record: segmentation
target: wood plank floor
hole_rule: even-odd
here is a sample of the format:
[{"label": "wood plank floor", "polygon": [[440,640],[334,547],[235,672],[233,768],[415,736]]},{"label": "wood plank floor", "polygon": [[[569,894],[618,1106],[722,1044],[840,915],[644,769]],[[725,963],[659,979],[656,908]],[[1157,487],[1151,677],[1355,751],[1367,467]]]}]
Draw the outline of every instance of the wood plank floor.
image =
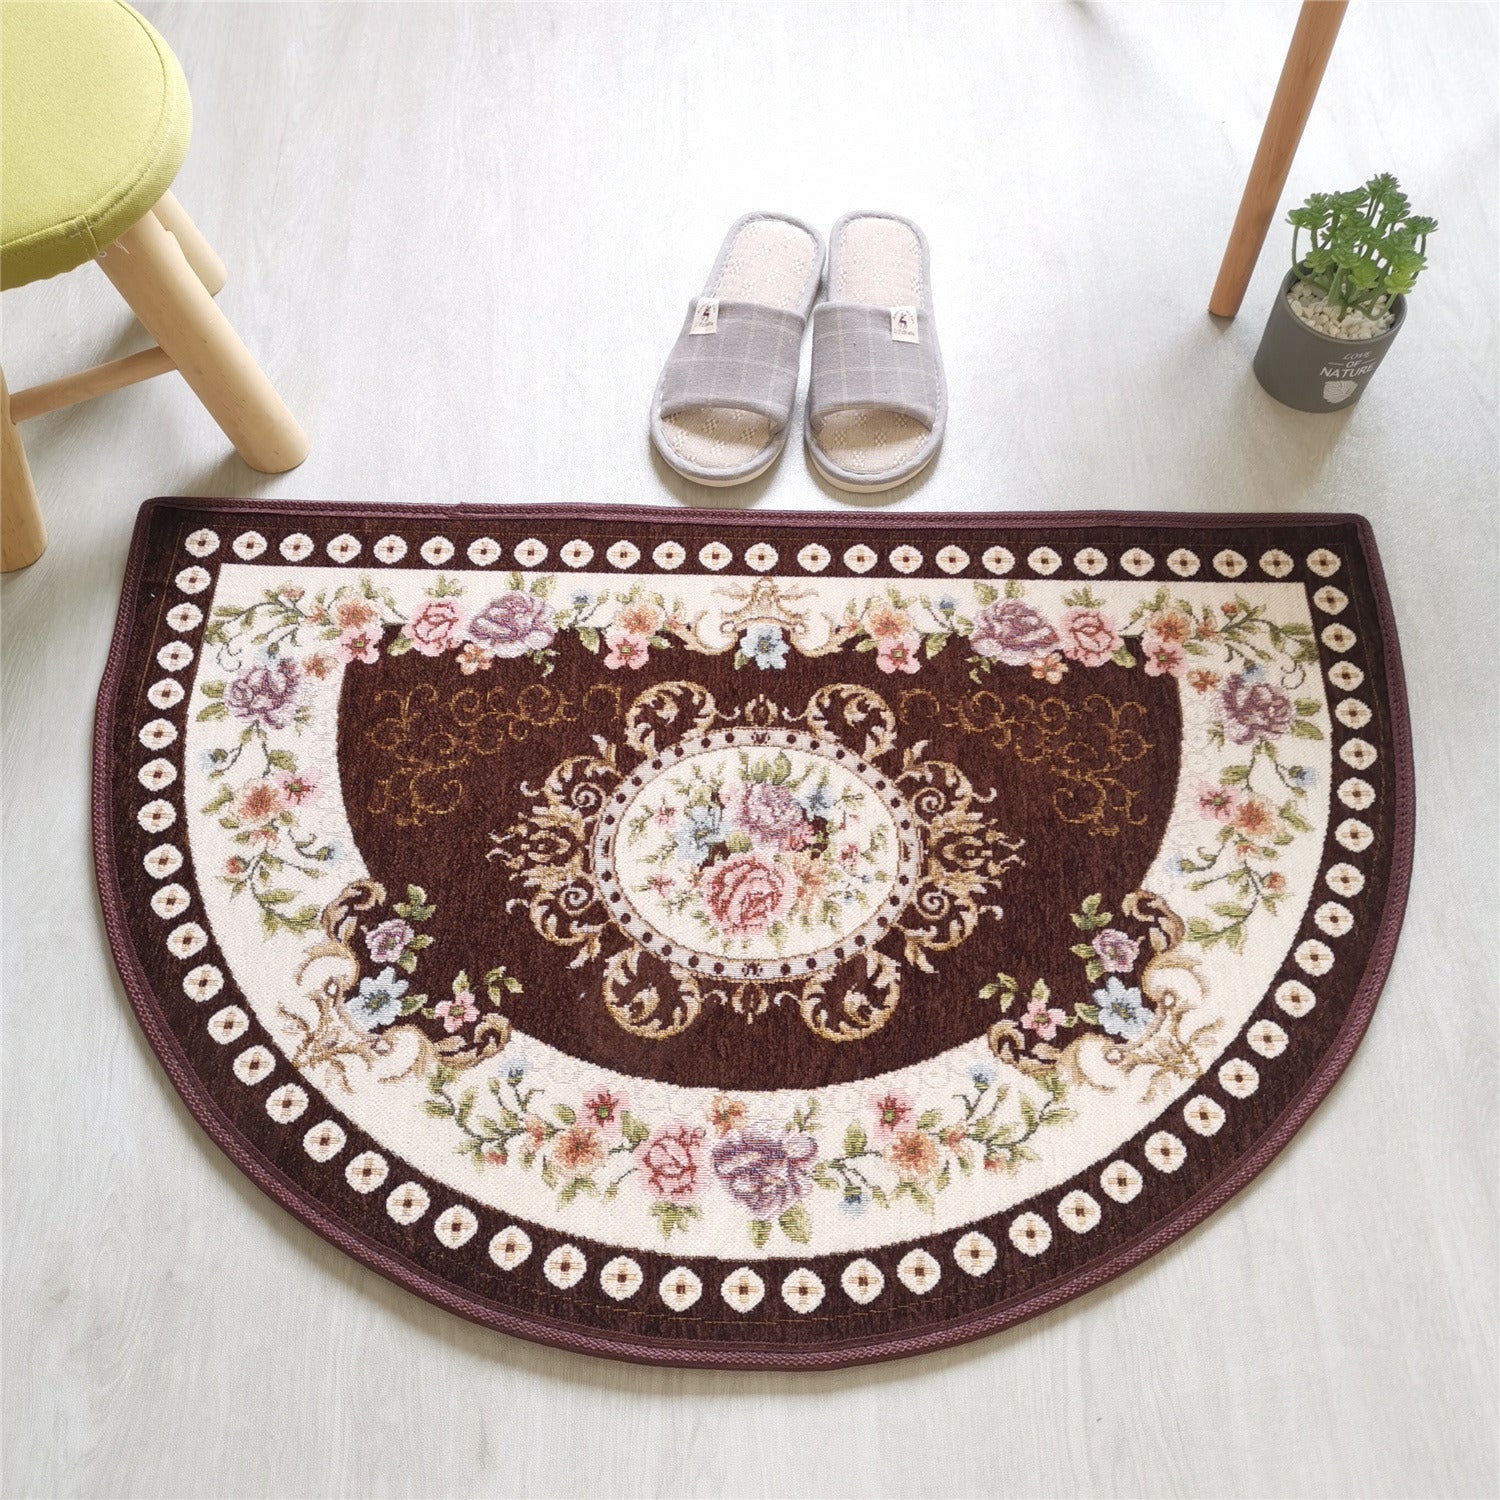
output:
[{"label": "wood plank floor", "polygon": [[[173,375],[24,429],[53,540],[44,559],[4,584],[4,1492],[11,1496],[1493,1496],[1497,1491],[1496,487],[1497,13],[1494,4],[1352,6],[1287,192],[1295,199],[1391,168],[1441,226],[1406,328],[1364,402],[1344,416],[1303,417],[1261,394],[1249,365],[1288,247],[1278,226],[1236,323],[1216,326],[1203,309],[1297,7],[1260,4],[143,5],[182,59],[195,99],[195,139],[176,191],[230,266],[222,303],[312,436],[306,466],[274,481],[249,472]],[[758,206],[828,224],[852,206],[907,212],[927,229],[952,402],[947,451],[919,485],[859,503],[916,510],[1079,507],[1361,510],[1373,520],[1394,591],[1416,725],[1420,833],[1407,927],[1383,1003],[1348,1075],[1274,1167],[1203,1227],[1131,1275],[1038,1321],[961,1350],[829,1377],[724,1377],[597,1363],[502,1338],[440,1313],[352,1263],[261,1197],[197,1131],[138,1034],[110,961],[93,891],[87,811],[90,724],[135,505],[157,492],[411,501],[722,503],[777,508],[849,507],[811,473],[798,440],[764,480],[709,497],[652,460],[644,419],[660,363],[731,219]],[[145,343],[96,267],[5,296],[3,361],[13,390]]]}]

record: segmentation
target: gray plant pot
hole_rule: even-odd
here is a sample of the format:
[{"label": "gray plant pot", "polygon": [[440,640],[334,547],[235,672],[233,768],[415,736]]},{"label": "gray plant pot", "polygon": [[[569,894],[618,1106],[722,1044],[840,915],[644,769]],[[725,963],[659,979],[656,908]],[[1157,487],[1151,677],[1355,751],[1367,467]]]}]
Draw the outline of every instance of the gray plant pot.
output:
[{"label": "gray plant pot", "polygon": [[1255,375],[1268,394],[1289,407],[1308,412],[1333,412],[1355,404],[1405,321],[1406,297],[1394,298],[1395,321],[1383,335],[1367,340],[1336,339],[1315,331],[1292,311],[1286,298],[1296,278],[1296,271],[1289,271],[1279,287],[1253,365]]}]

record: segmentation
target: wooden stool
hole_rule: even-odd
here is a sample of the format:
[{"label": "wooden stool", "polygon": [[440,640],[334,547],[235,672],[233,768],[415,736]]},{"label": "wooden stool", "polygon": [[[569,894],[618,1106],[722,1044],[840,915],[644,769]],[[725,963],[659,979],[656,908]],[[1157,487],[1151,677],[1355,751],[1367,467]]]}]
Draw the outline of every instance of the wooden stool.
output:
[{"label": "wooden stool", "polygon": [[121,0],[6,0],[0,7],[3,118],[0,122],[0,290],[63,273],[95,258],[156,343],[156,347],[11,395],[0,378],[0,572],[28,566],[45,550],[46,537],[17,422],[174,369],[180,373],[250,467],[272,474],[295,468],[308,454],[307,438],[212,298],[226,280],[223,264],[169,190],[185,155],[191,130],[191,106],[185,79],[174,55],[151,26]]}]

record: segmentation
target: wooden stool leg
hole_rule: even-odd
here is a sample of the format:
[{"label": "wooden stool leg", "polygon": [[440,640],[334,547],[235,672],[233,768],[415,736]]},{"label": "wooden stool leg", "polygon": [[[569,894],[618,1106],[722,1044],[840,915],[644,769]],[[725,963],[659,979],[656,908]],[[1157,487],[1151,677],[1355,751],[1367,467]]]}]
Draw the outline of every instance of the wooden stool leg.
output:
[{"label": "wooden stool leg", "polygon": [[187,215],[174,195],[169,190],[156,204],[153,211],[164,226],[177,240],[187,261],[211,295],[217,295],[227,280],[227,271],[222,261],[191,218]]},{"label": "wooden stool leg", "polygon": [[28,463],[18,430],[11,418],[8,388],[0,371],[0,572],[8,572],[29,566],[39,558],[46,546],[46,535]]},{"label": "wooden stool leg", "polygon": [[1231,318],[1238,312],[1285,183],[1347,7],[1347,0],[1304,0],[1209,304],[1210,313]]},{"label": "wooden stool leg", "polygon": [[178,242],[152,212],[117,239],[99,258],[102,268],[143,325],[150,332],[248,464],[261,472],[280,473],[298,466],[309,452],[306,436],[194,272]]}]

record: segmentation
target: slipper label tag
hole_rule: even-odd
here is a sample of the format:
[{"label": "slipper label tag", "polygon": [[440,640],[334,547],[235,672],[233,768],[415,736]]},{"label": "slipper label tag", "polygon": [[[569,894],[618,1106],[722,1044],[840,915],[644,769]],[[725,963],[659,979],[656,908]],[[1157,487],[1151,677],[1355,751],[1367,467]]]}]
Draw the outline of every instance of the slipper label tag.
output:
[{"label": "slipper label tag", "polygon": [[916,344],[920,342],[916,308],[912,306],[895,306],[890,309],[891,340]]},{"label": "slipper label tag", "polygon": [[717,330],[717,322],[719,307],[719,298],[698,298],[690,331],[692,335],[716,334]]}]

